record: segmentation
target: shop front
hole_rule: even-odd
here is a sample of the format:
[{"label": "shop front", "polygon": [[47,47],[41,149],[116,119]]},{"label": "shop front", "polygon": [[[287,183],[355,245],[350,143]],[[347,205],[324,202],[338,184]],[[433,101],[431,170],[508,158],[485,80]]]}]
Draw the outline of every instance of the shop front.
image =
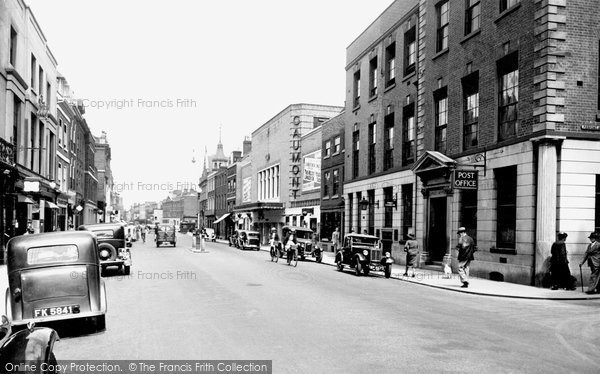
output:
[{"label": "shop front", "polygon": [[281,229],[285,223],[284,218],[284,210],[283,203],[277,202],[259,202],[255,203],[250,203],[237,206],[234,211],[238,218],[238,229],[243,229],[256,231],[260,233],[261,239],[261,244],[265,245],[269,243],[269,236],[272,228],[276,228],[279,233],[281,233]]}]

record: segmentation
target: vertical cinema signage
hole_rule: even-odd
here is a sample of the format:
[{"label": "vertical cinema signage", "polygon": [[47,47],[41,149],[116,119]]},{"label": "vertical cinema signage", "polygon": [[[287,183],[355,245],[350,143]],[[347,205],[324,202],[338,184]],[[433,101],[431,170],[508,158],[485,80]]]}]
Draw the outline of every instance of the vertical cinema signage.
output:
[{"label": "vertical cinema signage", "polygon": [[301,170],[300,166],[301,164],[301,145],[300,140],[301,140],[300,117],[294,115],[291,127],[291,140],[290,153],[291,157],[290,168],[290,197],[296,199],[298,192],[300,188]]}]

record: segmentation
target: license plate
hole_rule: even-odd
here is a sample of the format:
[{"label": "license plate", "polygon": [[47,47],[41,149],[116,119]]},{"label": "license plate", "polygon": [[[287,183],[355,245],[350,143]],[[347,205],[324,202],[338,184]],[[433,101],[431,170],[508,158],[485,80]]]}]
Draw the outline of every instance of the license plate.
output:
[{"label": "license plate", "polygon": [[80,305],[70,305],[66,306],[52,307],[46,308],[34,309],[34,318],[43,317],[55,316],[69,314],[76,314],[80,312]]}]

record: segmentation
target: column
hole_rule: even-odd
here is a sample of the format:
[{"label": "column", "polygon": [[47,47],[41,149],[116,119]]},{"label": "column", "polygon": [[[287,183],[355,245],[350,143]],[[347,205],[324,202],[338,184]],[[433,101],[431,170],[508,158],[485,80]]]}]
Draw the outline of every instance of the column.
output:
[{"label": "column", "polygon": [[536,235],[535,258],[535,268],[534,285],[541,286],[543,277],[550,271],[544,261],[551,256],[550,250],[556,236],[557,165],[557,143],[555,138],[550,138],[544,137],[540,139],[533,139],[532,141],[539,140],[538,149],[537,188],[536,215]]},{"label": "column", "polygon": [[360,214],[361,214],[359,203],[358,195],[355,191],[352,198],[353,200],[353,204],[352,221],[353,219],[352,227],[357,234],[358,232],[358,223],[361,218]]}]

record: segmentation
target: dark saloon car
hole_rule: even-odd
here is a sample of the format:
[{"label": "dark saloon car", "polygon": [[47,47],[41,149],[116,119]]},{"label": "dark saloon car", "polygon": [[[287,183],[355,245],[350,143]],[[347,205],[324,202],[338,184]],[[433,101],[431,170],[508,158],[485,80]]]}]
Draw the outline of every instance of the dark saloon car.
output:
[{"label": "dark saloon car", "polygon": [[394,260],[387,254],[383,257],[379,238],[375,236],[351,233],[346,235],[344,239],[343,246],[336,254],[335,260],[338,270],[343,271],[344,265],[348,265],[355,270],[356,275],[364,274],[368,275],[371,270],[380,271],[384,271],[386,277],[389,278],[391,273],[391,266]]},{"label": "dark saloon car", "polygon": [[98,256],[98,246],[95,236],[89,232],[79,231],[69,231],[19,236],[11,239],[8,243],[7,251],[8,257],[7,271],[8,275],[8,287],[5,294],[6,314],[13,325],[22,325],[31,322],[43,322],[70,319],[89,319],[95,324],[97,329],[104,329],[107,307],[105,285],[100,276],[100,268]]},{"label": "dark saloon car", "polygon": [[98,243],[98,248],[101,268],[104,273],[108,267],[118,267],[121,272],[126,275],[130,275],[130,268],[132,264],[131,252],[130,251],[131,243],[126,238],[124,225],[120,223],[103,223],[99,224],[82,225],[78,229],[92,232],[96,236]]},{"label": "dark saloon car", "polygon": [[[284,242],[286,238],[290,233],[290,232],[295,231],[296,235],[296,240],[298,244],[297,249],[297,254],[301,260],[305,260],[306,256],[311,252],[312,248],[312,242],[313,230],[308,228],[293,226],[284,226],[282,229],[282,237]],[[280,249],[280,257],[284,258],[283,257],[282,249]]]},{"label": "dark saloon car", "polygon": [[239,230],[237,239],[238,243],[236,247],[243,250],[247,248],[251,249],[260,250],[260,236],[259,232],[247,230]]}]

